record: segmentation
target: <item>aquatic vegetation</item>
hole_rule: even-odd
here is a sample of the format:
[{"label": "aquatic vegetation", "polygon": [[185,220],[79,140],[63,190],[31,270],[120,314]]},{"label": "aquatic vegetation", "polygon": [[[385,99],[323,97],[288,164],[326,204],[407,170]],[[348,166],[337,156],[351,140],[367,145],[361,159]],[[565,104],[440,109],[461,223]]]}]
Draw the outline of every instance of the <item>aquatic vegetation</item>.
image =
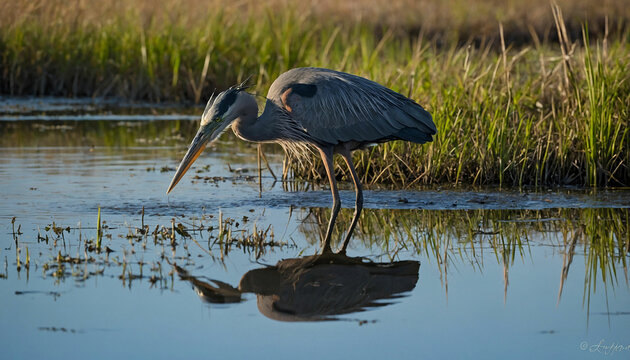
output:
[{"label": "aquatic vegetation", "polygon": [[[274,239],[273,228],[269,225],[262,229],[254,222],[250,226],[245,226],[250,220],[246,216],[239,220],[229,217],[224,218],[221,212],[216,216],[207,213],[179,223],[174,217],[168,225],[158,225],[151,231],[149,225],[144,223],[144,208],[142,212],[141,223],[138,227],[129,226],[127,235],[111,228],[101,218],[101,210],[99,206],[96,227],[96,239],[82,240],[82,227],[59,226],[53,222],[44,228],[45,237],[38,233],[38,241],[52,239],[50,252],[55,255],[42,263],[37,261],[36,269],[40,266],[45,274],[59,281],[72,277],[77,281],[84,281],[91,276],[105,276],[111,273],[108,268],[119,268],[121,272],[118,277],[124,285],[131,286],[132,281],[146,279],[152,286],[159,283],[161,288],[165,287],[165,276],[162,272],[163,265],[169,267],[168,263],[180,262],[183,266],[196,263],[188,247],[192,244],[196,246],[214,261],[221,263],[235,248],[251,254],[257,259],[273,249],[282,249],[295,246]],[[137,251],[136,244],[141,248],[137,250],[143,252],[153,249],[159,249],[161,254],[152,264],[148,275],[143,272],[145,263],[141,260],[130,261]],[[26,245],[26,258],[24,263],[20,260],[21,247],[16,247],[16,267],[19,271],[24,266],[28,272],[31,262],[30,253]],[[114,238],[129,240],[129,249],[125,247]],[[170,247],[172,254],[168,256],[164,247]],[[71,249],[76,249],[76,254],[70,254]],[[184,252],[177,256],[178,249]],[[63,233],[69,234],[67,240]],[[45,255],[40,252],[39,256]]]},{"label": "aquatic vegetation", "polygon": [[102,232],[101,225],[101,209],[99,205],[98,209],[97,222],[97,226],[96,233],[97,231],[96,238],[96,247],[99,252],[101,249]]}]

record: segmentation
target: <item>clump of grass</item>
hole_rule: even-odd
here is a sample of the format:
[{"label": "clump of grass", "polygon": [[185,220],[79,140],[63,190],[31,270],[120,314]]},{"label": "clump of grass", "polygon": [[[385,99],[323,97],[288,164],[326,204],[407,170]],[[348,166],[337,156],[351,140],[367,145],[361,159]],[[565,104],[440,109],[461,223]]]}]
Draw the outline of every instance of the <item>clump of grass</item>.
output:
[{"label": "clump of grass", "polygon": [[102,237],[102,233],[103,233],[101,225],[101,210],[99,205],[98,209],[97,222],[96,246],[97,251],[101,251]]},{"label": "clump of grass", "polygon": [[30,267],[30,255],[28,246],[26,246],[26,251],[25,266],[28,270]]},{"label": "clump of grass", "polygon": [[22,234],[21,229],[21,225],[18,225],[18,227],[16,231],[15,226],[16,217],[12,217],[11,223],[12,225],[12,236],[14,240],[16,248],[17,246],[18,248],[19,239],[19,235],[21,235]]},{"label": "clump of grass", "polygon": [[20,272],[21,268],[21,261],[20,254],[21,250],[18,246],[16,249],[16,267],[18,272]]}]

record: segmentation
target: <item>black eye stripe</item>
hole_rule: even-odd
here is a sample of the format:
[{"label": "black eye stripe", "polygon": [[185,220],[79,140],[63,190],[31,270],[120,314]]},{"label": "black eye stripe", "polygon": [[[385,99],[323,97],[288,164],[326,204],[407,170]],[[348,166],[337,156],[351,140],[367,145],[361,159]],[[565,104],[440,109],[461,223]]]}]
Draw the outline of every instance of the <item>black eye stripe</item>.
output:
[{"label": "black eye stripe", "polygon": [[218,106],[218,112],[221,116],[225,114],[229,108],[236,100],[238,91],[237,90],[229,89],[231,90],[227,90],[225,95],[221,100]]}]

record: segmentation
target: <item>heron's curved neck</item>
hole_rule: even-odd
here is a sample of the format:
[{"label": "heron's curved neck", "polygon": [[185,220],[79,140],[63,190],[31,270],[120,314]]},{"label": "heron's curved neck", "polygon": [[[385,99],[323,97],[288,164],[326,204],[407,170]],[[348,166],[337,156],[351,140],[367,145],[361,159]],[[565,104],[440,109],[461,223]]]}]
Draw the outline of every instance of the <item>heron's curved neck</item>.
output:
[{"label": "heron's curved neck", "polygon": [[247,141],[258,142],[272,142],[277,140],[278,136],[274,122],[274,116],[272,107],[270,107],[268,102],[263,113],[260,117],[257,117],[257,105],[255,108],[249,109],[232,123],[233,132],[240,138]]}]

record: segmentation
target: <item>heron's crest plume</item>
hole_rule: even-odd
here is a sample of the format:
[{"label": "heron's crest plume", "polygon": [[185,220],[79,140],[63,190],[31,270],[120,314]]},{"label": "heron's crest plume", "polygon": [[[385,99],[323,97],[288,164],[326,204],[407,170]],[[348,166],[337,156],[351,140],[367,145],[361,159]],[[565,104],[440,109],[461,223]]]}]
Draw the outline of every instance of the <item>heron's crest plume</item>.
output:
[{"label": "heron's crest plume", "polygon": [[252,75],[250,75],[243,81],[240,84],[232,86],[230,89],[234,89],[239,91],[243,91],[251,87],[248,83],[249,83],[249,81],[252,77]]},{"label": "heron's crest plume", "polygon": [[[210,110],[215,104],[218,99],[221,98],[221,100],[228,98],[231,99],[227,101],[226,105],[231,105],[232,99],[240,92],[250,88],[250,85],[248,85],[249,80],[251,79],[251,75],[241,83],[232,86],[226,90],[215,95],[216,89],[210,96],[202,115],[202,119],[205,118]],[[216,103],[217,106],[221,105],[221,103]]]}]

